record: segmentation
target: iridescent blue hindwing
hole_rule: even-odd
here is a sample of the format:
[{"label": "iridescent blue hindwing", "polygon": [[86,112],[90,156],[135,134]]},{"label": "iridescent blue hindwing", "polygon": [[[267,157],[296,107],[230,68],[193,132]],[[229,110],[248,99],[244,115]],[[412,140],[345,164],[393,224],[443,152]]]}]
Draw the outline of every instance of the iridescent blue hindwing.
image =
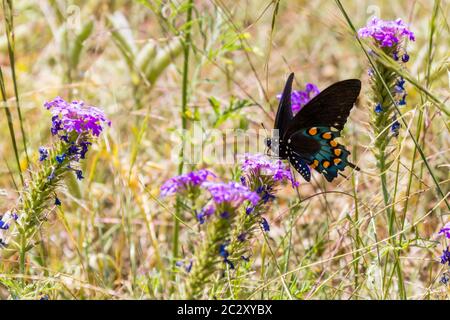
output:
[{"label": "iridescent blue hindwing", "polygon": [[[339,131],[333,130],[329,127],[312,127],[299,130],[288,141],[289,148],[292,152],[289,157],[291,163],[308,182],[310,178],[310,173],[305,175],[306,170],[302,167],[305,162],[312,168],[323,174],[330,183],[338,175],[338,171],[343,171],[346,166],[356,167],[348,161],[348,157],[349,153],[344,146],[336,142],[335,138],[340,136]],[[298,148],[304,150],[303,152],[297,152]]]}]

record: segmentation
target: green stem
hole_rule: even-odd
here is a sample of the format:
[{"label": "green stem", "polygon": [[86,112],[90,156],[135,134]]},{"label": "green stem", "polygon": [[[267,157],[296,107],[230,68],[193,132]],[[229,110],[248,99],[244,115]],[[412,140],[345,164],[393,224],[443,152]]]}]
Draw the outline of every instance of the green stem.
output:
[{"label": "green stem", "polygon": [[12,118],[12,115],[9,109],[7,101],[5,85],[3,74],[1,67],[0,68],[0,90],[2,95],[2,99],[4,103],[5,110],[8,126],[9,131],[15,156],[16,163],[18,168],[19,176],[23,187],[24,181],[22,172],[20,164],[20,160],[16,141],[16,137]]},{"label": "green stem", "polygon": [[[189,0],[188,4],[187,15],[187,19],[185,32],[184,55],[183,75],[182,84],[182,94],[181,115],[182,127],[183,133],[187,128],[187,120],[186,115],[188,99],[188,87],[189,57],[191,42],[191,31],[192,13],[194,4],[193,0]],[[179,254],[179,232],[180,226],[179,219],[181,212],[181,207],[180,203],[181,199],[177,196],[176,206],[176,210],[174,218],[173,243],[173,264],[172,262],[174,268]],[[180,162],[178,169],[178,174],[182,174],[184,165],[184,156],[185,142],[183,137],[182,142],[179,158]]]},{"label": "green stem", "polygon": [[13,8],[13,1],[11,0],[3,0],[3,9],[5,16],[5,20],[6,36],[7,40],[9,57],[10,61],[10,66],[16,102],[17,109],[22,137],[23,146],[27,161],[27,165],[29,163],[29,159],[27,147],[27,140],[23,124],[23,120],[21,110],[19,98],[17,81],[15,65],[15,57],[14,50],[15,44],[14,39]]}]

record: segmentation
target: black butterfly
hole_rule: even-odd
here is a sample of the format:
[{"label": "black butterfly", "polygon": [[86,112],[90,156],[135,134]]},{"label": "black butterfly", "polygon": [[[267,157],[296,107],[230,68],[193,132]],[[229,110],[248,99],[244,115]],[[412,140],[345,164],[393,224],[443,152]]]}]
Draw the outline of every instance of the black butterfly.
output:
[{"label": "black butterfly", "polygon": [[278,135],[266,140],[266,145],[282,159],[288,159],[294,167],[306,180],[310,182],[311,174],[309,167],[313,168],[324,175],[329,182],[336,178],[339,170],[343,171],[346,166],[359,170],[356,166],[348,161],[349,151],[342,145],[336,142],[335,138],[339,137],[351,110],[360,92],[361,82],[355,78],[338,82],[327,88],[308,102],[294,117],[291,107],[291,94],[294,75],[292,72],[288,78],[281,97],[273,129],[278,130]]}]

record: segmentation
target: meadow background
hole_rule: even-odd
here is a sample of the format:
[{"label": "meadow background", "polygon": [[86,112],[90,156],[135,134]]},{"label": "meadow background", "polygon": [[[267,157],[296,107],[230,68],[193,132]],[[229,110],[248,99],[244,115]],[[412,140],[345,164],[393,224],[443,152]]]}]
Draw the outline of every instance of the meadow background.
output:
[{"label": "meadow background", "polygon": [[[189,20],[189,1],[124,1],[118,0],[76,1],[35,1],[14,1],[14,80],[4,22],[5,10],[1,12],[0,39],[0,59],[6,94],[0,115],[0,163],[1,213],[13,208],[19,199],[21,186],[4,108],[9,109],[15,130],[21,169],[26,180],[29,166],[21,134],[23,127],[30,162],[37,162],[39,146],[51,143],[50,116],[42,104],[58,95],[68,100],[81,99],[104,110],[112,124],[91,151],[84,165],[85,179],[80,181],[68,176],[59,195],[63,205],[50,213],[39,229],[35,246],[27,257],[25,270],[19,272],[17,255],[2,260],[0,266],[0,296],[4,299],[170,299],[184,298],[184,283],[189,274],[173,265],[176,259],[193,257],[186,244],[199,241],[199,230],[180,227],[177,256],[174,260],[174,198],[160,198],[160,185],[182,170],[170,157],[178,143],[174,138],[182,127],[190,132],[197,120],[207,129],[261,129],[261,122],[271,129],[278,101],[275,96],[282,90],[287,74],[296,72],[294,89],[302,89],[308,81],[323,89],[334,82],[349,78],[362,79],[362,92],[346,126],[341,142],[352,152],[352,161],[362,168],[360,172],[345,171],[348,179],[340,177],[330,184],[315,172],[311,184],[300,179],[299,194],[289,185],[282,187],[266,216],[272,229],[266,234],[260,233],[252,242],[252,261],[235,271],[217,272],[214,288],[206,292],[203,298],[232,299],[448,299],[449,286],[440,281],[447,267],[439,262],[446,243],[436,234],[448,220],[449,164],[448,100],[449,96],[449,1],[341,1],[342,7],[330,0],[306,1],[225,0],[195,1]],[[393,199],[391,208],[385,208],[378,169],[372,151],[374,140],[369,123],[373,107],[368,97],[368,60],[353,34],[342,8],[356,28],[364,26],[373,14],[387,20],[402,18],[416,35],[416,41],[408,44],[410,59],[406,67],[414,83],[407,83],[408,104],[401,110],[411,133],[416,139],[444,195],[439,193],[425,163],[404,126],[393,143],[393,161],[387,169],[388,191]],[[196,168],[208,168],[223,177],[233,178],[236,165],[224,165],[206,157]],[[396,235],[389,234],[387,212],[393,212]],[[20,100],[21,120],[18,116],[15,89]],[[184,46],[190,37],[191,48]]]}]

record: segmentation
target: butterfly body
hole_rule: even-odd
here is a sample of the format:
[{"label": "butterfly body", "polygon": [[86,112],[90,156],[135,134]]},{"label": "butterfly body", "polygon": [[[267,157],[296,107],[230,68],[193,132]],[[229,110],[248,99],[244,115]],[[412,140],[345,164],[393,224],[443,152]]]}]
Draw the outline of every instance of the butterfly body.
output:
[{"label": "butterfly body", "polygon": [[276,116],[274,129],[277,134],[266,141],[267,146],[282,159],[287,159],[293,166],[306,180],[310,181],[311,175],[310,168],[317,170],[330,182],[337,177],[339,171],[343,171],[348,166],[358,170],[359,169],[348,161],[349,152],[334,139],[339,137],[352,107],[359,94],[361,86],[360,81],[355,79],[342,81],[334,84],[315,97],[309,102],[294,116],[291,107],[291,89],[294,75],[292,73],[287,80]]}]

